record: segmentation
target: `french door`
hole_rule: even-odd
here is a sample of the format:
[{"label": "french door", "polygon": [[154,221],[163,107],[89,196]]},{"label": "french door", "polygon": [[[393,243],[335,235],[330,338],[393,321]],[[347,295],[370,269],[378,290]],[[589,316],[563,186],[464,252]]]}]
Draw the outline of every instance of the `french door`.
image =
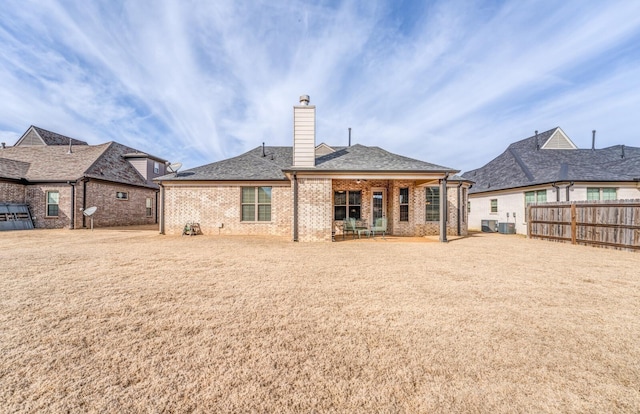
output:
[{"label": "french door", "polygon": [[374,225],[377,218],[386,217],[386,189],[382,188],[372,188],[372,219],[371,224]]}]

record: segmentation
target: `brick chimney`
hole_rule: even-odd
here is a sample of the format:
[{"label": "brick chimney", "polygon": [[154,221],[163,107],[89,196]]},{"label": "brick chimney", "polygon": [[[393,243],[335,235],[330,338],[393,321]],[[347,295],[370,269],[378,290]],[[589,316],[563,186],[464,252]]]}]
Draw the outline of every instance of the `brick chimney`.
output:
[{"label": "brick chimney", "polygon": [[293,156],[293,167],[315,167],[315,106],[309,105],[310,98],[307,94],[300,97],[300,105],[294,107],[294,133]]}]

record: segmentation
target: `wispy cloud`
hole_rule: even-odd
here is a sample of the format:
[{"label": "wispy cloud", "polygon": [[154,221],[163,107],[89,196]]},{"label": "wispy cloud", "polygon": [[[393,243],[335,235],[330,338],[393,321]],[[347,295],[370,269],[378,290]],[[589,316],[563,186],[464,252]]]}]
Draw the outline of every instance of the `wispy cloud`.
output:
[{"label": "wispy cloud", "polygon": [[345,145],[348,126],[353,128],[354,141],[464,170],[477,168],[499,153],[511,142],[559,125],[578,143],[594,129],[599,129],[599,145],[633,144],[636,137],[633,123],[639,110],[640,28],[640,2],[597,2],[586,7],[584,2],[486,2],[470,7],[468,2],[451,1],[433,2],[281,2],[192,1],[124,2],[20,2],[6,1],[0,23],[0,136],[11,144],[31,123],[95,143],[115,140],[192,167],[234,155],[261,144],[291,145],[292,108],[300,94],[310,94],[318,112],[318,141]]}]

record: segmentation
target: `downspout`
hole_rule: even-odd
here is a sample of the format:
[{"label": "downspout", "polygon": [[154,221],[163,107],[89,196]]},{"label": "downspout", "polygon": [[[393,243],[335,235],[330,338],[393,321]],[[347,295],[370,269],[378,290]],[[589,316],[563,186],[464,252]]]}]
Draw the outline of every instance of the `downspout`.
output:
[{"label": "downspout", "polygon": [[158,184],[160,188],[160,204],[158,209],[160,214],[159,233],[164,235],[165,233],[164,207],[165,203],[165,189],[162,183],[158,183]]},{"label": "downspout", "polygon": [[552,182],[552,187],[554,187],[556,191],[556,202],[559,202],[560,200],[559,190],[559,186],[557,186],[555,182],[553,184]]},{"label": "downspout", "polygon": [[444,243],[448,242],[447,237],[446,231],[447,221],[447,180],[450,173],[445,173],[444,177],[441,181],[440,200],[440,204],[439,208],[440,212],[440,239],[439,241]]},{"label": "downspout", "polygon": [[293,174],[293,241],[298,243],[298,185],[297,174],[295,171]]},{"label": "downspout", "polygon": [[70,220],[69,229],[74,229],[75,227],[75,222],[74,224],[75,218],[75,187],[76,183],[74,182],[67,181],[67,184],[71,186],[71,203],[70,216]]},{"label": "downspout", "polygon": [[458,207],[457,222],[457,235],[460,236],[461,234],[461,220],[462,214],[464,214],[463,206],[461,204],[461,188],[463,184],[462,182],[459,182],[457,189],[457,203]]},{"label": "downspout", "polygon": [[568,186],[567,184],[566,191],[566,200],[567,202],[570,201],[570,189],[574,184],[574,182],[572,180]]},{"label": "downspout", "polygon": [[154,223],[157,224],[158,224],[158,204],[159,194],[159,190],[155,192],[155,218]]},{"label": "downspout", "polygon": [[[90,180],[86,177],[83,177],[83,197],[82,206],[83,212],[87,207],[86,199],[87,191],[87,182]],[[82,217],[82,227],[86,229],[86,217],[83,213]]]}]

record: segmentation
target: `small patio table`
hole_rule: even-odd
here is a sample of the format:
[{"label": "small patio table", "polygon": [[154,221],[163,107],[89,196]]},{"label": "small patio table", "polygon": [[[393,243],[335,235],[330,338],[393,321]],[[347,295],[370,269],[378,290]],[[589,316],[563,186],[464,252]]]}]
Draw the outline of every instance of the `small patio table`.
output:
[{"label": "small patio table", "polygon": [[370,231],[368,226],[356,226],[356,230],[358,234],[358,238],[361,238],[362,233],[363,234],[367,236],[371,235],[370,234]]}]

